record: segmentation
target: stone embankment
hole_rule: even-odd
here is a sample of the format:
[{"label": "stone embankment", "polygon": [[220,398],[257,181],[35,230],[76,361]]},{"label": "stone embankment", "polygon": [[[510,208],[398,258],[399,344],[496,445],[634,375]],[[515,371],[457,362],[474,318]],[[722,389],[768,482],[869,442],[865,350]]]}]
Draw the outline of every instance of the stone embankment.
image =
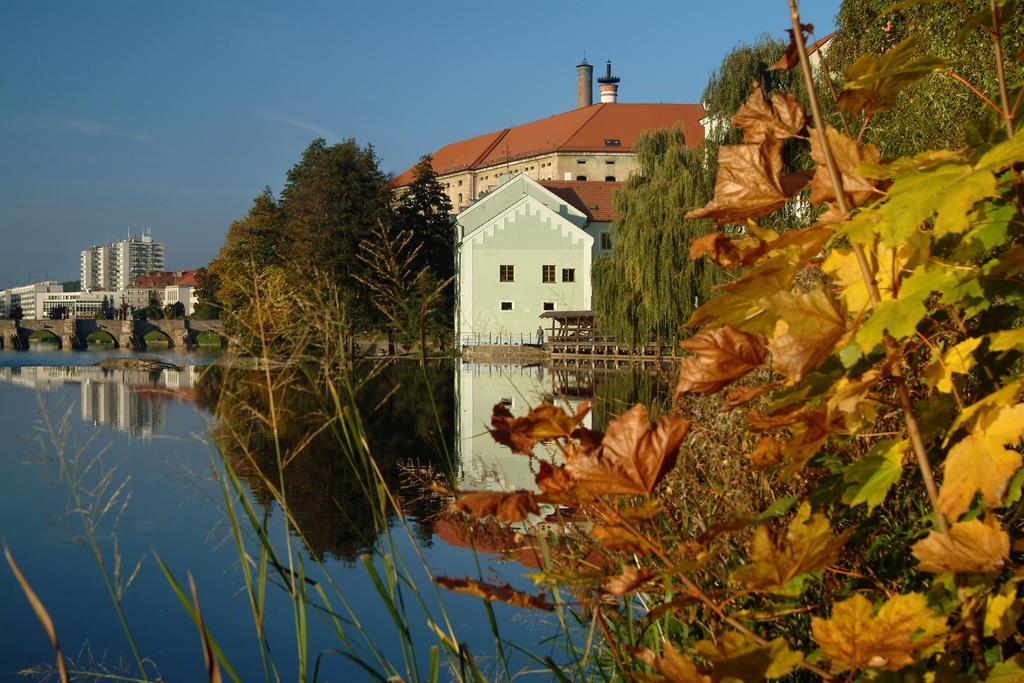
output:
[{"label": "stone embankment", "polygon": [[549,360],[550,356],[547,350],[543,347],[535,345],[474,345],[472,346],[464,346],[462,350],[462,357],[464,361],[476,363],[528,365],[542,363]]}]

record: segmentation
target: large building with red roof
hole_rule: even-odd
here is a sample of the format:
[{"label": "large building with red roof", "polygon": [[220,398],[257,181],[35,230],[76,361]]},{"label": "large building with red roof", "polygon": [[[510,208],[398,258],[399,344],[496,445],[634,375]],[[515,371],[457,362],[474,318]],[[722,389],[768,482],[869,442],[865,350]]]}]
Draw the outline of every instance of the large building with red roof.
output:
[{"label": "large building with red roof", "polygon": [[[704,141],[704,109],[698,104],[624,103],[618,101],[618,77],[612,76],[610,62],[605,76],[600,77],[601,102],[592,103],[592,67],[584,61],[577,68],[577,108],[539,120],[506,128],[445,145],[432,154],[432,164],[457,213],[497,186],[501,177],[522,174],[536,181],[581,182],[621,182],[638,169],[635,145],[639,136],[646,130],[681,126],[689,144],[696,145]],[[392,185],[400,188],[413,182],[413,171],[411,167],[395,178]]]}]

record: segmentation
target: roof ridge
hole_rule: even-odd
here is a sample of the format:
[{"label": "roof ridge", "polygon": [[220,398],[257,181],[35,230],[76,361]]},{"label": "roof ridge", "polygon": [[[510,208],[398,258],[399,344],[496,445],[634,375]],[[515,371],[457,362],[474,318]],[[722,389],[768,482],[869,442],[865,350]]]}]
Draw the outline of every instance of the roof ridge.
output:
[{"label": "roof ridge", "polygon": [[477,168],[484,158],[485,159],[507,135],[511,129],[510,127],[505,127],[495,140],[468,166],[466,170],[471,170]]},{"label": "roof ridge", "polygon": [[560,151],[564,149],[565,145],[577,135],[585,126],[589,124],[592,119],[604,108],[606,103],[601,102],[597,105],[594,112],[574,131],[568,136],[565,139],[556,149],[556,151]]}]

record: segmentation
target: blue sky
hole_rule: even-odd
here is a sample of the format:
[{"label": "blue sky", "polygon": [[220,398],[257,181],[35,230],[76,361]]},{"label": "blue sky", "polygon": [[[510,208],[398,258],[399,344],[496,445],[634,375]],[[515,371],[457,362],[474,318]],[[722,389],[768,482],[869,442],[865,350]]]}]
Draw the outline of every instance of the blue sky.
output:
[{"label": "blue sky", "polygon": [[[0,288],[40,278],[76,279],[79,249],[148,226],[167,246],[168,268],[203,266],[215,253],[232,219],[244,215],[252,199],[266,184],[279,191],[286,172],[312,138],[322,136],[331,141],[352,137],[375,146],[384,170],[397,173],[444,143],[572,109],[575,96],[575,66],[584,54],[595,65],[610,57],[619,76],[621,102],[697,102],[709,73],[732,47],[765,32],[781,35],[789,20],[785,0],[602,2],[331,2],[312,0],[299,3],[240,2],[26,1],[6,0],[0,12]],[[803,14],[821,37],[830,31],[840,0],[803,0]]]}]

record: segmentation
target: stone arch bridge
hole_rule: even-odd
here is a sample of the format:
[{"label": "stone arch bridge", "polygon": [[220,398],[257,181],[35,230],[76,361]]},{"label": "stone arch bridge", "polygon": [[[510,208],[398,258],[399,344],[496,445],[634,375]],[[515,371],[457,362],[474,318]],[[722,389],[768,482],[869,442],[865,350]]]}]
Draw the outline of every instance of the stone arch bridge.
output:
[{"label": "stone arch bridge", "polygon": [[23,319],[18,321],[10,320],[0,320],[0,348],[9,350],[29,348],[29,339],[35,333],[49,333],[62,350],[86,349],[88,337],[97,332],[104,332],[117,348],[139,350],[147,349],[147,341],[166,343],[167,347],[180,350],[192,349],[198,346],[198,335],[211,332],[221,335],[222,326],[219,320],[106,320],[84,319],[46,320]]}]

